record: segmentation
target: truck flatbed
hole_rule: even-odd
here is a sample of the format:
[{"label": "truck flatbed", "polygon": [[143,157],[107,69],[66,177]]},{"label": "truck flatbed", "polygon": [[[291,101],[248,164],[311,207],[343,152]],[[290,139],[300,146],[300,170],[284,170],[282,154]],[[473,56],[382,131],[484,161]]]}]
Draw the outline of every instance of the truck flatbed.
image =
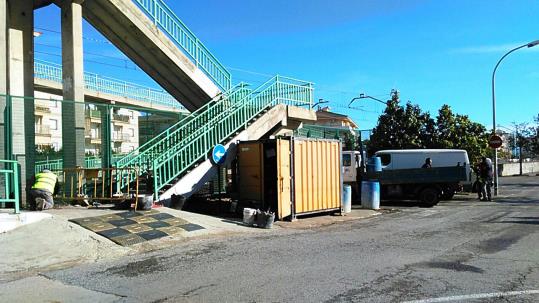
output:
[{"label": "truck flatbed", "polygon": [[409,184],[448,183],[456,183],[468,180],[467,176],[466,167],[462,166],[456,166],[452,167],[439,167],[427,168],[409,169],[387,170],[379,172],[367,172],[365,176],[364,180],[379,181],[381,185]]}]

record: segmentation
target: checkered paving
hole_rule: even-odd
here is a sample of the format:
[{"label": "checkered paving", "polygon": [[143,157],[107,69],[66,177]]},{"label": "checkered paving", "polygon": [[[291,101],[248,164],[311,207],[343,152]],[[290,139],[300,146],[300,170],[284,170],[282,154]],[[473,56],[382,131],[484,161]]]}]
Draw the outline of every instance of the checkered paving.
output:
[{"label": "checkered paving", "polygon": [[70,221],[109,239],[118,244],[124,246],[128,246],[148,241],[165,237],[204,229],[204,227],[173,216],[166,213],[161,213],[155,210],[148,211],[125,212],[100,216],[74,219]]}]

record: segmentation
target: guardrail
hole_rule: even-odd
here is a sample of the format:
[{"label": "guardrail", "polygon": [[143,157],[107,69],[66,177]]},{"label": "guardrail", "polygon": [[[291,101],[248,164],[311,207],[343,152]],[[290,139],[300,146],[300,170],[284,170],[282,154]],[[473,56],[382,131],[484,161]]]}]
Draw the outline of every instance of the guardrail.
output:
[{"label": "guardrail", "polygon": [[194,34],[177,16],[162,0],[132,0],[136,5],[153,21],[155,25],[162,29],[176,45],[180,47],[193,61],[197,66],[203,70],[222,91],[228,91],[231,87],[231,74],[203,44]]},{"label": "guardrail", "polygon": [[14,203],[14,211],[17,215],[20,210],[19,179],[19,169],[17,161],[9,160],[0,160],[0,190],[0,204],[3,208],[6,203]]},{"label": "guardrail", "polygon": [[[85,89],[93,91],[140,101],[147,102],[149,106],[158,105],[171,107],[183,111],[188,111],[181,104],[168,93],[136,84],[112,78],[102,76],[92,73],[84,72]],[[62,65],[41,60],[35,60],[34,67],[34,74],[35,78],[46,80],[58,83],[63,83],[62,74]]]}]

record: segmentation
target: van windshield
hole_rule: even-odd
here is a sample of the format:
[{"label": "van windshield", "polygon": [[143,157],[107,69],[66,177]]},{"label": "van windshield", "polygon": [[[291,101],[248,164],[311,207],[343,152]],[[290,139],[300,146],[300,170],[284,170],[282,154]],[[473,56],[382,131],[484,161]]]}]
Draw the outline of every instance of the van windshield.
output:
[{"label": "van windshield", "polygon": [[386,166],[390,164],[391,162],[391,155],[389,154],[379,154],[377,155],[381,158],[381,162],[383,166]]},{"label": "van windshield", "polygon": [[350,166],[352,165],[352,161],[351,156],[350,154],[343,154],[342,158],[343,162],[342,166]]}]

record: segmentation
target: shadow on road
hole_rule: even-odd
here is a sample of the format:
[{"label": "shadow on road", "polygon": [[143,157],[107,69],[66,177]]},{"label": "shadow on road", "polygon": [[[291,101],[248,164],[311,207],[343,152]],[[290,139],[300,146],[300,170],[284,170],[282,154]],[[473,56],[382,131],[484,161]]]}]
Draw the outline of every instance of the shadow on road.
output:
[{"label": "shadow on road", "polygon": [[539,220],[532,220],[528,221],[520,220],[512,220],[510,221],[503,221],[493,222],[496,223],[502,223],[519,224],[538,225],[539,225]]}]

